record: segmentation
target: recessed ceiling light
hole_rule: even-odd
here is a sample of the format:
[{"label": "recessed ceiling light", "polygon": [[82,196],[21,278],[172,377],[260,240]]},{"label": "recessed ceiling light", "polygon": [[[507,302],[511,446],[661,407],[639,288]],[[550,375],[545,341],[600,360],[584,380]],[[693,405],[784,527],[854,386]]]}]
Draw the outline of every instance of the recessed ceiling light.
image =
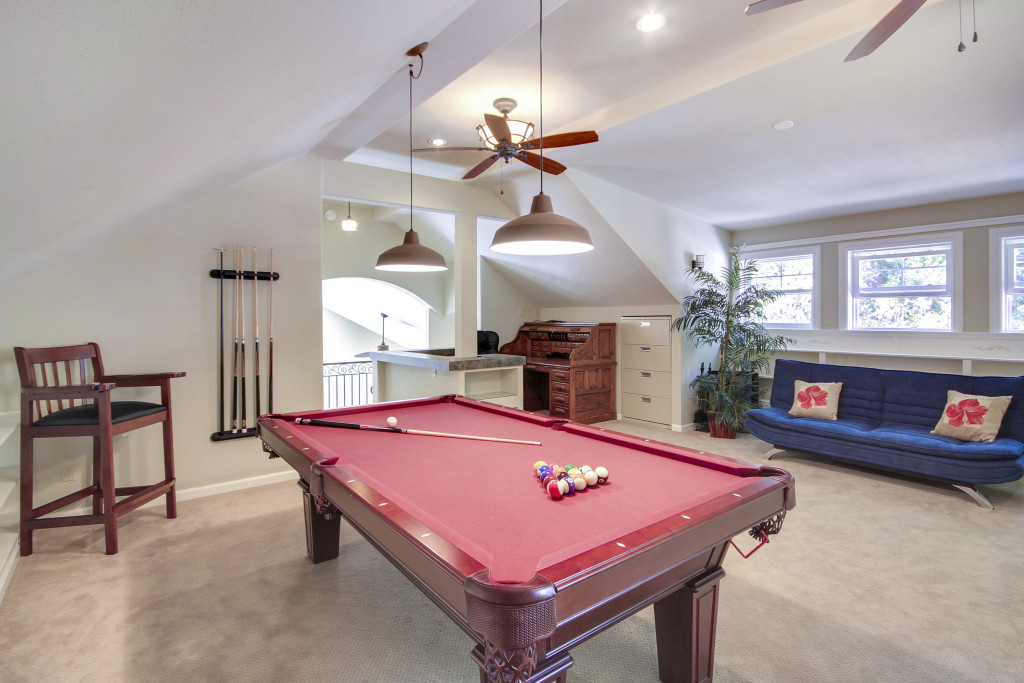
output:
[{"label": "recessed ceiling light", "polygon": [[444,145],[448,142],[446,139],[439,137],[428,138],[427,142],[432,145],[439,147]]},{"label": "recessed ceiling light", "polygon": [[791,128],[795,125],[793,120],[780,120],[773,123],[772,126],[773,129],[779,131],[787,130]]},{"label": "recessed ceiling light", "polygon": [[664,15],[652,13],[644,16],[637,21],[635,25],[636,29],[642,32],[652,32],[663,28],[666,24],[666,19]]}]

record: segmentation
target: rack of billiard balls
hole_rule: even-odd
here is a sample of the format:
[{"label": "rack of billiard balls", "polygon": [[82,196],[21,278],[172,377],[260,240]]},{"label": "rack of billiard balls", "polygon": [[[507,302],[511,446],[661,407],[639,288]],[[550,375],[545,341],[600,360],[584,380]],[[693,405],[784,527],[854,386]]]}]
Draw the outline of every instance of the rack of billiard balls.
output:
[{"label": "rack of billiard balls", "polygon": [[533,465],[533,470],[551,499],[557,499],[591,487],[606,483],[609,477],[608,470],[603,467],[591,468],[586,465],[577,466],[573,464],[559,465],[538,461]]}]

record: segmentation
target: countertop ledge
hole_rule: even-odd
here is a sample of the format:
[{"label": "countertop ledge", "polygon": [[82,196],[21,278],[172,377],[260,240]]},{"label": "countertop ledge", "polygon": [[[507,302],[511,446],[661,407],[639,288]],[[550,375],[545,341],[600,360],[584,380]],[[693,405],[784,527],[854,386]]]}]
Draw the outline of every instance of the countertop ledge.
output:
[{"label": "countertop ledge", "polygon": [[521,366],[526,363],[526,358],[522,356],[506,354],[487,354],[475,356],[459,357],[433,354],[428,351],[424,352],[416,351],[369,351],[357,354],[357,357],[371,359],[375,361],[447,371],[463,371]]}]

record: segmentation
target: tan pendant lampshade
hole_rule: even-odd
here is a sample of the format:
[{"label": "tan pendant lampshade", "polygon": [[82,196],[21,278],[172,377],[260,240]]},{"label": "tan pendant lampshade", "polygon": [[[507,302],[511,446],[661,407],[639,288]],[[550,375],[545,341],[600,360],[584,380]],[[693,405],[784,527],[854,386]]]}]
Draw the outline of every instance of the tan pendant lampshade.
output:
[{"label": "tan pendant lampshade", "polygon": [[554,213],[551,200],[543,191],[544,168],[543,99],[543,0],[539,0],[539,72],[540,118],[539,157],[540,193],[533,198],[530,213],[508,222],[496,232],[490,247],[493,252],[520,255],[559,255],[583,253],[594,249],[589,233],[583,226],[568,218]]},{"label": "tan pendant lampshade", "polygon": [[403,244],[389,249],[381,254],[378,258],[375,269],[389,271],[414,272],[447,271],[447,265],[442,255],[435,251],[420,244],[418,235],[411,227],[405,234]]},{"label": "tan pendant lampshade", "polygon": [[407,272],[420,272],[443,271],[448,269],[443,256],[437,252],[420,244],[418,235],[413,228],[413,163],[412,128],[412,82],[422,74],[423,62],[423,53],[429,45],[424,42],[407,51],[406,56],[420,58],[420,74],[413,75],[413,64],[409,64],[409,222],[410,226],[401,245],[387,250],[379,255],[375,268],[376,270]]},{"label": "tan pendant lampshade", "polygon": [[523,255],[552,255],[581,253],[594,249],[588,230],[569,218],[553,213],[551,197],[542,192],[533,198],[530,213],[508,222],[496,232],[491,245],[492,250],[501,253]]}]

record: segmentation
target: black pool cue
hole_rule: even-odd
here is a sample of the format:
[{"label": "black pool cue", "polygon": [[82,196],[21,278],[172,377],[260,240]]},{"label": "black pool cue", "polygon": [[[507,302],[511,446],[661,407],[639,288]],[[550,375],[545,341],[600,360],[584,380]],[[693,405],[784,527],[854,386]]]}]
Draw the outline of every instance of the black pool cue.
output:
[{"label": "black pool cue", "polygon": [[296,422],[304,425],[386,432],[404,434],[466,439],[540,446],[542,442],[536,441],[522,440],[452,433],[438,432],[404,428],[341,422],[306,418],[298,418]]},{"label": "black pool cue", "polygon": [[238,393],[239,371],[239,354],[240,350],[239,337],[239,275],[238,248],[236,245],[235,261],[233,302],[234,328],[233,363],[232,402],[232,414],[231,421],[232,431],[237,431],[238,427]]},{"label": "black pool cue", "polygon": [[256,275],[254,282],[253,307],[254,313],[254,375],[255,385],[254,390],[255,416],[258,420],[260,413],[260,366],[259,343],[259,323],[258,286],[259,280],[258,275],[257,254],[257,250],[254,246],[253,251],[253,268]]},{"label": "black pool cue", "polygon": [[220,273],[219,274],[219,311],[220,315],[219,324],[219,380],[218,384],[219,390],[219,401],[218,428],[219,433],[225,432],[225,381],[224,377],[225,369],[225,355],[224,348],[225,344],[224,303],[224,249],[220,247],[219,252]]},{"label": "black pool cue", "polygon": [[243,267],[243,273],[240,280],[244,288],[240,291],[241,327],[241,357],[240,400],[241,404],[240,409],[241,413],[240,424],[240,429],[244,432],[247,426],[246,389],[246,371],[245,348],[246,331],[245,320],[244,281],[245,283],[244,270],[244,248],[238,247]]},{"label": "black pool cue", "polygon": [[268,413],[273,413],[273,378],[274,356],[273,308],[273,286],[274,280],[273,257],[273,248],[269,248],[269,269],[270,273],[269,288],[269,304],[268,308],[269,326],[269,347],[268,370]]}]

